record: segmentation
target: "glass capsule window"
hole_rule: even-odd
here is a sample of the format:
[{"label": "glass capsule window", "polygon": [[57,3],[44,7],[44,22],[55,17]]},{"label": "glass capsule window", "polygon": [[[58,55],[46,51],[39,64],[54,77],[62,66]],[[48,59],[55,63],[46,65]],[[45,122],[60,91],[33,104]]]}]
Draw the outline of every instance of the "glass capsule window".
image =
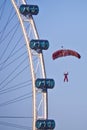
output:
[{"label": "glass capsule window", "polygon": [[55,86],[55,83],[53,79],[40,79],[39,78],[35,81],[35,85],[37,88],[44,89],[48,89],[46,88],[51,89]]},{"label": "glass capsule window", "polygon": [[30,43],[30,48],[36,50],[40,49],[41,50],[47,50],[49,47],[49,42],[46,40],[31,40]]},{"label": "glass capsule window", "polygon": [[37,5],[28,5],[22,4],[19,9],[20,13],[24,15],[25,15],[25,16],[30,14],[31,15],[37,15],[39,13],[39,9]]},{"label": "glass capsule window", "polygon": [[40,130],[53,129],[55,128],[55,121],[50,119],[51,120],[47,119],[45,120],[37,120],[36,123],[36,128]]}]

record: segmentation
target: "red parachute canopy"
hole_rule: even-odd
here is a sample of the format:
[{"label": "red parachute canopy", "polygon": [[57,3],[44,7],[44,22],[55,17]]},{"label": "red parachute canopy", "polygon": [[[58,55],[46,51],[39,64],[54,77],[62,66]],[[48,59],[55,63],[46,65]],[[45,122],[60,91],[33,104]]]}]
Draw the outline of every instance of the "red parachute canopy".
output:
[{"label": "red parachute canopy", "polygon": [[54,60],[57,58],[67,56],[74,56],[80,59],[81,57],[79,53],[73,50],[67,49],[60,49],[62,50],[58,50],[52,54],[53,61]]}]

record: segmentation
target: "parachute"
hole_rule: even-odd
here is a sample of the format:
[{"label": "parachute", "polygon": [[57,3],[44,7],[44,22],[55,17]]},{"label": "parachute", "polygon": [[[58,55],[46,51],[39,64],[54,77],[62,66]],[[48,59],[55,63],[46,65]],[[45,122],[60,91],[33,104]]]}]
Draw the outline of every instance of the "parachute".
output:
[{"label": "parachute", "polygon": [[73,50],[67,49],[61,49],[59,50],[58,50],[52,54],[52,59],[55,60],[57,58],[68,56],[74,56],[78,58],[79,60],[81,58],[80,54],[77,52]]}]

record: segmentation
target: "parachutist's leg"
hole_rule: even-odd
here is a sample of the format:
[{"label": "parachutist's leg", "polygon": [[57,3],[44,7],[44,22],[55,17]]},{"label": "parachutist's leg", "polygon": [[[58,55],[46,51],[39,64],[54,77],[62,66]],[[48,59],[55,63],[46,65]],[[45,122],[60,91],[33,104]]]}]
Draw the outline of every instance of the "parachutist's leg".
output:
[{"label": "parachutist's leg", "polygon": [[68,79],[67,77],[67,81],[68,83]]},{"label": "parachutist's leg", "polygon": [[64,77],[64,81],[65,83],[65,79]]}]

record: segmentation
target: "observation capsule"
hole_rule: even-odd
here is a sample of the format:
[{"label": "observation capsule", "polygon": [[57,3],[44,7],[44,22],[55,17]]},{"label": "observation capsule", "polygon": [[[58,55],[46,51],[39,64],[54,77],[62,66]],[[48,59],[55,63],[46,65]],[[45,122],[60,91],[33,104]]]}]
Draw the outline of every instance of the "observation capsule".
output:
[{"label": "observation capsule", "polygon": [[22,4],[19,9],[20,13],[24,15],[25,16],[30,14],[31,15],[37,15],[39,11],[39,7],[36,5],[32,5]]},{"label": "observation capsule", "polygon": [[34,39],[36,40],[32,39],[30,42],[30,48],[36,50],[47,50],[49,48],[49,44],[48,40],[40,40]]},{"label": "observation capsule", "polygon": [[44,89],[42,90],[48,89],[52,89],[54,87],[55,83],[53,79],[44,79],[38,78],[37,80],[36,78],[35,85],[38,89]]},{"label": "observation capsule", "polygon": [[36,128],[40,130],[46,130],[51,129],[51,130],[55,128],[55,121],[51,119],[45,119],[47,120],[43,119],[38,119],[36,122]]}]

